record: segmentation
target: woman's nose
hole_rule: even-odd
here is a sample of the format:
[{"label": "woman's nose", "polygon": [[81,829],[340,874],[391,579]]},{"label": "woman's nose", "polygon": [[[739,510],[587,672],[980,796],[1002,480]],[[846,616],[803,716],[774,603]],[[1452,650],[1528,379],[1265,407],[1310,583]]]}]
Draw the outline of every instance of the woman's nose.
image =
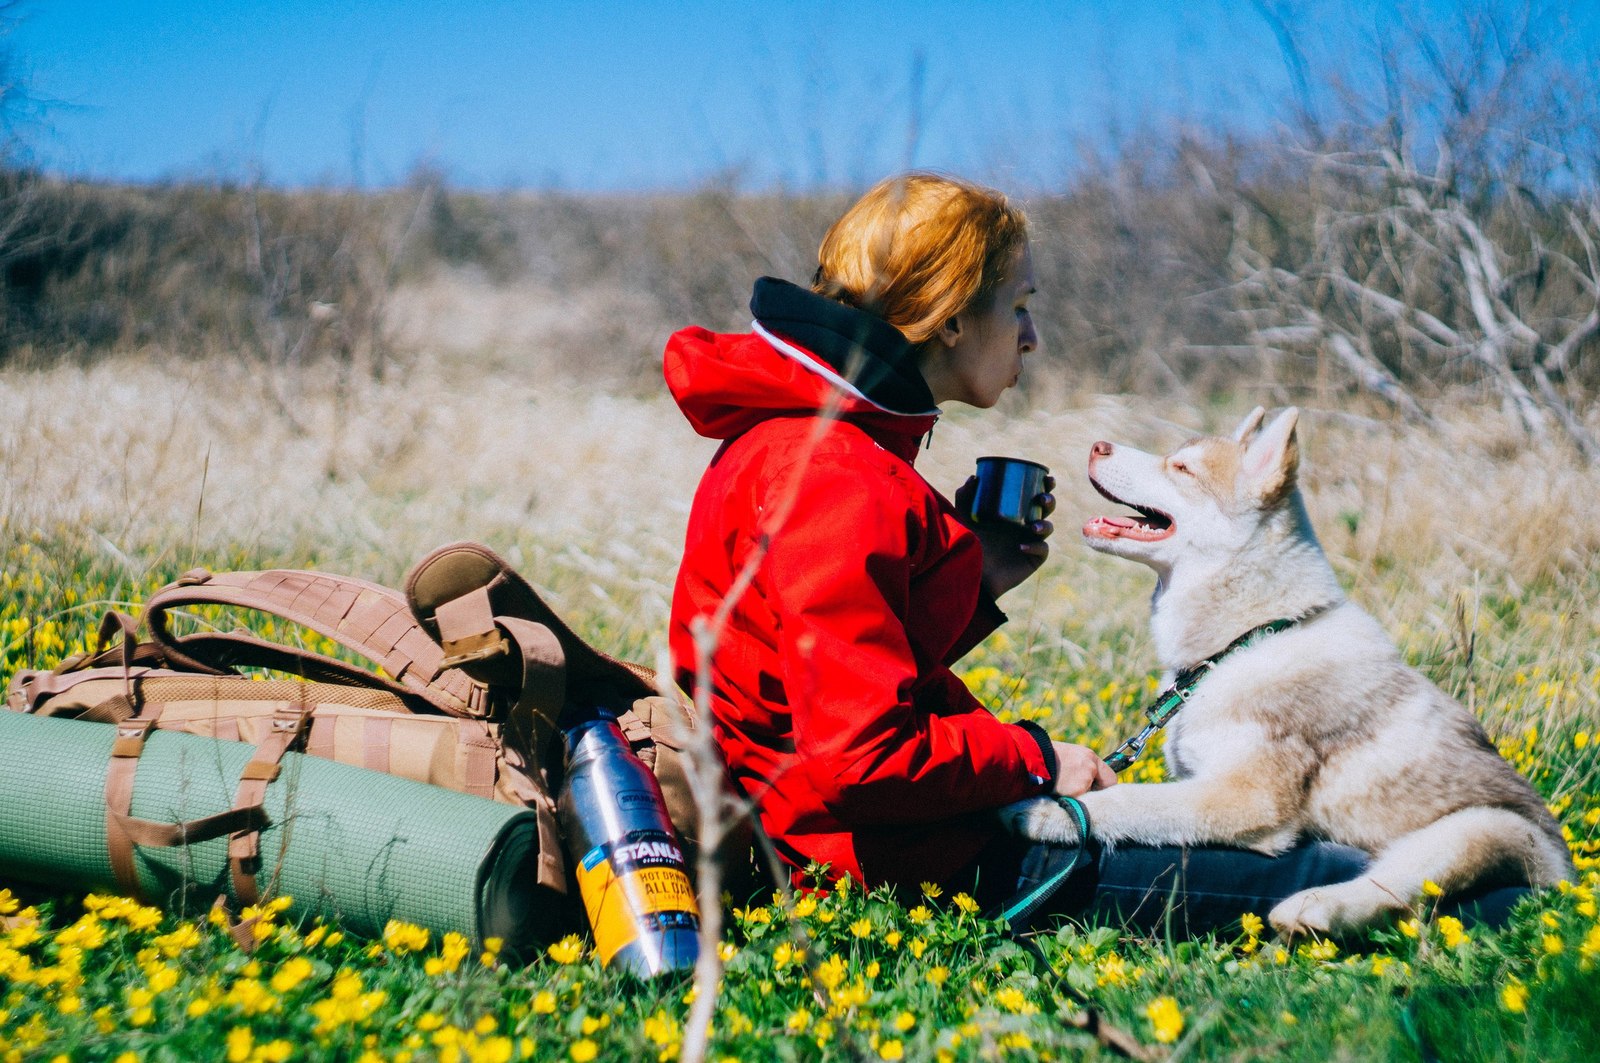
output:
[{"label": "woman's nose", "polygon": [[1032,353],[1038,346],[1038,337],[1030,314],[1024,317],[1018,340],[1019,351],[1024,354]]}]

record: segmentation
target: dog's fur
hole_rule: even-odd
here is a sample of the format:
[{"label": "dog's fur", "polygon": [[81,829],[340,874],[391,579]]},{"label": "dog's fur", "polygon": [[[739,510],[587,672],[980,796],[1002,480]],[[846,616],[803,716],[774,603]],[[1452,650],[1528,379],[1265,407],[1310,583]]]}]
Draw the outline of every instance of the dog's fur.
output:
[{"label": "dog's fur", "polygon": [[[1089,479],[1105,497],[1138,510],[1140,518],[1096,517],[1083,531],[1092,548],[1146,564],[1158,574],[1151,618],[1156,651],[1169,676],[1225,649],[1237,636],[1280,617],[1303,620],[1231,654],[1204,676],[1165,732],[1170,783],[1121,785],[1081,795],[1095,836],[1107,844],[1232,845],[1277,855],[1305,837],[1359,846],[1373,856],[1367,871],[1356,880],[1303,891],[1277,904],[1268,917],[1279,933],[1348,932],[1414,906],[1428,880],[1450,893],[1490,880],[1549,885],[1572,876],[1573,866],[1558,826],[1531,786],[1496,751],[1473,716],[1405,663],[1379,624],[1345,597],[1311,529],[1297,486],[1296,409],[1287,409],[1265,427],[1258,407],[1231,438],[1196,438],[1165,458],[1101,441],[1090,450]],[[1012,831],[1038,841],[1067,845],[1079,841],[1073,819],[1048,798],[1007,805],[1001,818]]]}]

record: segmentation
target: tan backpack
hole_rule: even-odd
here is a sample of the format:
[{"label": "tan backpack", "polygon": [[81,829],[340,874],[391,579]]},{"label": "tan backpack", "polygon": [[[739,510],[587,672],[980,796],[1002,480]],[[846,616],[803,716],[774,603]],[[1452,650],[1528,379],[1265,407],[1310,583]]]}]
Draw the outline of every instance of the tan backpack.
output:
[{"label": "tan backpack", "polygon": [[[120,886],[137,895],[133,845],[178,844],[184,839],[142,834],[128,815],[138,758],[150,728],[165,728],[250,743],[257,749],[238,780],[233,815],[258,807],[289,749],[527,807],[539,814],[539,887],[565,895],[569,876],[553,803],[563,764],[558,730],[564,714],[604,707],[616,712],[632,748],[657,775],[673,822],[691,852],[700,832],[681,753],[694,723],[692,704],[674,688],[662,697],[653,671],[603,655],[574,634],[503,559],[479,543],[455,543],[428,554],[407,575],[404,593],[366,581],[318,572],[290,570],[218,573],[195,569],[150,597],[143,612],[144,642],[134,619],[111,612],[102,626],[99,653],[65,659],[50,671],[19,671],[7,692],[8,709],[116,724],[119,730],[106,780],[108,850]],[[172,612],[211,606],[231,607],[274,616],[332,639],[382,669],[374,672],[327,655],[267,640],[244,631],[172,632]],[[229,861],[236,897],[244,905],[261,897],[259,834],[246,816],[245,828],[230,834]],[[730,842],[730,852],[749,852],[749,833]]]}]

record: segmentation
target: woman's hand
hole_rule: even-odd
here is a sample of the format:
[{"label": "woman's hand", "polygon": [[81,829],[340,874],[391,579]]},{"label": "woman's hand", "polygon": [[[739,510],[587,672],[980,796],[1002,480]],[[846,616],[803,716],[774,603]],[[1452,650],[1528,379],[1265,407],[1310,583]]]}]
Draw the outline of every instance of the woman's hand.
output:
[{"label": "woman's hand", "polygon": [[1042,565],[1049,555],[1048,537],[1053,533],[1053,523],[1046,518],[1053,512],[1056,502],[1053,494],[1055,479],[1051,476],[1045,476],[1045,493],[1035,496],[1035,504],[1039,506],[1042,518],[1025,529],[1003,521],[972,523],[970,518],[971,506],[978,480],[973,475],[956,491],[954,502],[960,519],[979,537],[983,552],[983,588],[995,600],[1026,580]]},{"label": "woman's hand", "polygon": [[1054,791],[1055,795],[1075,797],[1092,790],[1104,789],[1117,784],[1116,774],[1107,763],[1091,750],[1084,746],[1060,742],[1051,742],[1057,757],[1057,770]]}]

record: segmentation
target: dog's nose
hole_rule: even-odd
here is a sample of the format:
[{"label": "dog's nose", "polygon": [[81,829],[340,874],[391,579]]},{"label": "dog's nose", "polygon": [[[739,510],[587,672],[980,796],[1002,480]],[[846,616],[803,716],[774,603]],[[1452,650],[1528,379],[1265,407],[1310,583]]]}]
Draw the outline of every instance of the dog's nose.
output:
[{"label": "dog's nose", "polygon": [[1091,448],[1091,457],[1109,457],[1112,453],[1113,447],[1111,443],[1103,440],[1094,442]]}]

